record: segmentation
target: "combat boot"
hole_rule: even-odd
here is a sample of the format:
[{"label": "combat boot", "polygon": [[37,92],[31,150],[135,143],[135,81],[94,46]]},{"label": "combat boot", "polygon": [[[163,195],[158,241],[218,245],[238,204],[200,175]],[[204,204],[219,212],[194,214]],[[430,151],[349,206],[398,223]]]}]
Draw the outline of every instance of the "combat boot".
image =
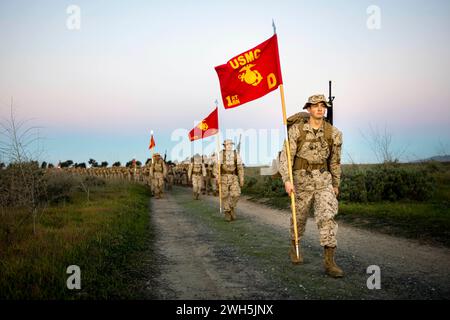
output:
[{"label": "combat boot", "polygon": [[196,193],[195,198],[195,200],[199,200],[199,197],[200,193],[198,193],[200,192]]},{"label": "combat boot", "polygon": [[344,276],[344,272],[337,265],[334,260],[334,256],[336,247],[331,247],[325,246],[324,249],[324,262],[325,272],[330,276],[335,278],[339,278]]},{"label": "combat boot", "polygon": [[289,255],[292,263],[296,265],[304,263],[303,262],[303,258],[301,249],[300,244],[300,239],[299,242],[299,255],[297,259],[296,251],[295,240],[291,240],[291,246],[289,251]]},{"label": "combat boot", "polygon": [[232,221],[237,219],[236,218],[235,210],[233,207],[230,212],[231,219]]},{"label": "combat boot", "polygon": [[232,219],[230,211],[224,211],[225,216],[225,220],[229,222],[233,220]]}]

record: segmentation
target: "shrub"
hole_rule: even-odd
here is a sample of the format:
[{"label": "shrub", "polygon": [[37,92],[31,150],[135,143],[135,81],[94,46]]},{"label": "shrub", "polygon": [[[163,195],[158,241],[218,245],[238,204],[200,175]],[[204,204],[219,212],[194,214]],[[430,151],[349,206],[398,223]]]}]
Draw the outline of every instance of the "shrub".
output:
[{"label": "shrub", "polygon": [[354,202],[367,202],[367,192],[365,182],[365,176],[362,172],[357,172],[349,175],[345,174],[342,175],[341,191],[341,198]]},{"label": "shrub", "polygon": [[341,188],[341,199],[356,202],[363,202],[368,201],[373,202],[386,200],[389,201],[396,201],[406,199],[410,200],[423,201],[427,200],[431,198],[435,189],[435,183],[434,179],[426,168],[403,168],[396,165],[381,165],[367,170],[366,172],[356,171],[350,172],[343,174]]},{"label": "shrub", "polygon": [[57,203],[61,201],[69,201],[74,190],[79,184],[79,177],[75,177],[68,174],[64,172],[52,172],[48,173],[46,177],[47,193],[48,200],[52,203]]}]

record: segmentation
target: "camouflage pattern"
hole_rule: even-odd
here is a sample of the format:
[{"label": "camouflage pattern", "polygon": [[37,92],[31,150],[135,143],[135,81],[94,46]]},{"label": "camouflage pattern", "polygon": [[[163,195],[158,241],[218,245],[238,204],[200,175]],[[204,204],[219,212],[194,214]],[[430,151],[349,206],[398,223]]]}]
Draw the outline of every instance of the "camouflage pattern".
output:
[{"label": "camouflage pattern", "polygon": [[322,94],[315,94],[317,95],[310,96],[308,100],[308,101],[303,108],[303,109],[307,109],[311,104],[316,104],[321,102],[325,103],[326,107],[328,105],[325,96]]},{"label": "camouflage pattern", "polygon": [[172,190],[173,184],[174,186],[175,176],[175,170],[174,165],[169,165],[167,171],[166,182],[167,190]]},{"label": "camouflage pattern", "polygon": [[192,180],[193,192],[194,198],[198,199],[200,192],[201,192],[202,184],[203,177],[206,176],[206,171],[205,166],[203,162],[202,157],[198,156],[195,156],[192,162],[190,163],[188,173],[189,180]]},{"label": "camouflage pattern", "polygon": [[157,154],[155,154],[154,160],[151,165],[150,170],[150,174],[152,178],[153,191],[155,195],[157,198],[161,198],[163,193],[164,187],[164,177],[166,176],[167,172],[166,166],[164,160]]},{"label": "camouflage pattern", "polygon": [[212,192],[214,196],[217,196],[218,194],[218,184],[217,179],[214,173],[214,168],[215,164],[217,161],[217,157],[215,153],[212,153],[209,159],[209,172],[206,174],[210,176],[210,187]]},{"label": "camouflage pattern", "polygon": [[[232,140],[225,140],[224,145],[226,150],[221,150],[219,154],[219,158],[221,165],[221,174],[220,178],[222,202],[226,221],[236,220],[235,209],[241,193],[241,186],[244,182],[244,167],[240,155],[232,149]],[[216,162],[214,165],[214,174],[217,179],[219,173],[219,166]],[[235,153],[236,155],[236,163],[235,160]]]},{"label": "camouflage pattern", "polygon": [[[295,123],[289,129],[289,138],[291,157],[293,163],[295,157],[301,158],[307,161],[308,165],[313,165],[328,164],[328,170],[308,169],[293,170],[293,176],[295,192],[298,231],[299,239],[303,236],[305,229],[308,214],[313,208],[315,220],[319,230],[320,236],[320,245],[334,247],[337,245],[336,236],[338,226],[334,218],[338,211],[338,203],[333,188],[340,186],[341,169],[340,165],[342,141],[342,134],[337,128],[333,127],[331,136],[333,143],[331,153],[327,142],[324,138],[324,124],[318,130],[316,135],[309,123],[301,124]],[[286,147],[285,145],[280,155],[280,166],[279,171],[282,177],[283,182],[289,181],[286,153]],[[305,141],[300,149],[298,148],[297,141],[300,136],[300,130],[306,131]],[[292,219],[291,217],[291,236],[294,240]]]}]

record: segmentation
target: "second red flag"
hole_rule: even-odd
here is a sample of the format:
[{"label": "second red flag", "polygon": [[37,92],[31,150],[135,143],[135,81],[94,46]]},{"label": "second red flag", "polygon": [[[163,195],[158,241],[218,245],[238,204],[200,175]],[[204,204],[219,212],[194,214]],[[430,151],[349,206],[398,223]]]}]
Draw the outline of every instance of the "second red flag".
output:
[{"label": "second red flag", "polygon": [[217,133],[218,131],[218,111],[217,106],[211,114],[210,114],[203,120],[194,128],[189,132],[189,137],[190,141],[192,141],[208,137],[213,135]]}]

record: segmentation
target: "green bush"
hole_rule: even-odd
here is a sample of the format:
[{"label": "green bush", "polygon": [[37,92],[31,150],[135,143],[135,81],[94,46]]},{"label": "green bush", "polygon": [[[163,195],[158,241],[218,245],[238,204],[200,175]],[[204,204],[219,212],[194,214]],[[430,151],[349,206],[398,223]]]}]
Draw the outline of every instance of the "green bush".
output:
[{"label": "green bush", "polygon": [[264,193],[266,197],[281,196],[286,196],[284,185],[281,178],[277,177],[276,178],[268,176],[267,175],[264,179]]},{"label": "green bush", "polygon": [[[340,199],[351,202],[368,202],[391,201],[405,200],[424,201],[429,200],[433,195],[436,189],[436,177],[443,179],[450,179],[450,175],[446,178],[443,166],[440,164],[430,163],[432,164],[420,165],[388,164],[378,165],[345,167],[342,174],[342,178],[340,190]],[[242,191],[245,194],[262,198],[277,198],[286,196],[283,183],[280,177],[263,176],[247,176],[245,184]]]},{"label": "green bush", "polygon": [[341,194],[341,199],[354,202],[396,201],[405,199],[409,200],[424,201],[431,198],[435,189],[435,183],[434,179],[426,168],[407,168],[396,166],[388,166],[382,165],[363,171],[353,170],[342,175]]},{"label": "green bush", "polygon": [[261,197],[267,197],[267,198],[279,196],[285,196],[284,187],[281,178],[277,178],[266,176],[265,177],[258,179],[254,177],[246,177],[245,180],[244,186],[242,189],[243,194],[253,195]]},{"label": "green bush", "polygon": [[366,178],[364,174],[360,172],[356,172],[348,176],[344,173],[342,176],[343,183],[341,185],[341,198],[354,202],[367,202],[367,192],[365,184],[365,180]]},{"label": "green bush", "polygon": [[95,176],[85,176],[82,180],[84,184],[85,184],[90,187],[96,187],[103,186],[106,184],[105,180]]},{"label": "green bush", "polygon": [[53,172],[46,175],[47,197],[50,203],[57,203],[63,201],[69,201],[75,189],[79,185],[79,181],[78,177],[74,177],[68,173],[62,172]]}]

